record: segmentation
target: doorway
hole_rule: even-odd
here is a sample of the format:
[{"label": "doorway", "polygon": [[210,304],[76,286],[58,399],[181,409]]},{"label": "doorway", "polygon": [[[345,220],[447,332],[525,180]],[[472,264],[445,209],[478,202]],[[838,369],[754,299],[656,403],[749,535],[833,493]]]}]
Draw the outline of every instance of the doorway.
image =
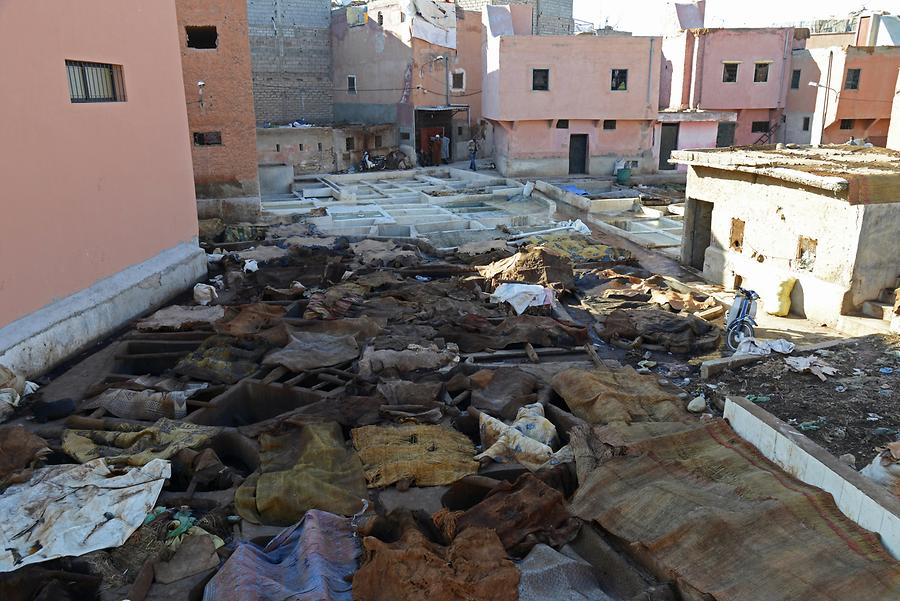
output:
[{"label": "doorway", "polygon": [[719,122],[717,129],[716,147],[729,147],[734,145],[736,125],[736,122]]},{"label": "doorway", "polygon": [[664,123],[662,126],[660,141],[659,170],[673,170],[677,167],[669,162],[672,152],[677,149],[678,145],[679,123]]},{"label": "doorway", "polygon": [[714,205],[710,202],[701,201],[688,197],[685,206],[684,224],[681,255],[682,263],[700,271],[704,269],[705,253],[711,242],[711,234],[712,216]]},{"label": "doorway", "polygon": [[569,155],[569,174],[587,174],[588,134],[570,134]]}]

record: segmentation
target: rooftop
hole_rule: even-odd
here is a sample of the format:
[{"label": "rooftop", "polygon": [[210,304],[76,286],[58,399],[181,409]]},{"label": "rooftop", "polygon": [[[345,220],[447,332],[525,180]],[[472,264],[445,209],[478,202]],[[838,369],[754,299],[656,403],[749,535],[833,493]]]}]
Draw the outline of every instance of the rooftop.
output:
[{"label": "rooftop", "polygon": [[883,148],[842,145],[813,146],[787,145],[779,147],[770,145],[762,146],[676,151],[672,153],[672,162],[686,165],[755,174],[828,191],[852,204],[900,202],[900,153]]}]

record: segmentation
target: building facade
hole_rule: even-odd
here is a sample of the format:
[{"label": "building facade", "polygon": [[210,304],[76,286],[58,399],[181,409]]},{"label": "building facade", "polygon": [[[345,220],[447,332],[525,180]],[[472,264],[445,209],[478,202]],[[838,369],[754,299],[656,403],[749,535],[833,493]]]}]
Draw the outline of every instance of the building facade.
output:
[{"label": "building facade", "polygon": [[488,6],[483,13],[486,39],[482,99],[483,116],[493,126],[496,164],[501,173],[512,177],[576,174],[612,175],[620,161],[639,171],[655,171],[654,130],[658,109],[661,39],[654,37],[609,36],[532,36],[516,21],[514,7]]},{"label": "building facade", "polygon": [[781,129],[790,74],[791,51],[795,44],[802,44],[802,40],[795,40],[794,28],[720,29],[687,29],[667,37],[663,43],[663,59],[660,106],[673,111],[695,110],[734,113],[736,118],[718,122],[714,146],[747,145],[777,141]]},{"label": "building facade", "polygon": [[468,11],[475,11],[480,13],[485,6],[524,6],[530,8],[531,18],[531,27],[533,35],[566,35],[575,33],[575,22],[573,18],[573,0],[456,0],[459,7]]},{"label": "building facade", "polygon": [[252,71],[254,102],[257,124],[282,124],[300,121],[315,124],[329,124],[333,119],[333,103],[330,23],[331,19],[331,0],[247,0],[247,12],[252,60]]},{"label": "building facade", "polygon": [[251,204],[258,205],[259,188],[257,167],[250,51],[248,33],[246,0],[227,0],[211,3],[201,0],[176,0],[181,59],[194,171],[195,192],[198,199],[248,197],[257,200]]},{"label": "building facade", "polygon": [[892,103],[892,110],[887,143],[887,147],[894,150],[900,150],[900,72],[898,72],[898,77],[895,91]]},{"label": "building facade", "polygon": [[34,377],[122,325],[126,320],[152,309],[193,284],[206,270],[205,253],[197,246],[198,227],[183,80],[174,0],[58,3],[51,0],[5,3],[0,20],[0,70],[28,94],[0,94],[0,168],[4,183],[4,234],[0,239],[0,256],[7,259],[0,275],[0,364]]},{"label": "building facade", "polygon": [[900,65],[900,46],[854,47],[845,48],[837,47],[794,51],[786,117],[785,141],[795,143],[833,144],[846,143],[851,140],[866,141],[878,146],[887,146],[893,104],[896,90],[896,75]]}]

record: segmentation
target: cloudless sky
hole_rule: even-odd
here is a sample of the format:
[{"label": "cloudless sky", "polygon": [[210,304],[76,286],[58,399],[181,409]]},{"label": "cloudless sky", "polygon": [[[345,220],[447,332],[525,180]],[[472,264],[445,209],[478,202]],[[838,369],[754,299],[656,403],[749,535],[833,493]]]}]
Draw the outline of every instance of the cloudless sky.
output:
[{"label": "cloudless sky", "polygon": [[[783,24],[787,25],[802,21],[809,21],[822,18],[845,17],[851,12],[864,8],[889,11],[894,14],[900,13],[900,0],[707,0],[706,25],[710,27],[760,27]],[[607,24],[617,29],[631,32],[637,35],[658,35],[663,33],[670,2],[666,0],[574,0],[574,17],[600,25]]]}]

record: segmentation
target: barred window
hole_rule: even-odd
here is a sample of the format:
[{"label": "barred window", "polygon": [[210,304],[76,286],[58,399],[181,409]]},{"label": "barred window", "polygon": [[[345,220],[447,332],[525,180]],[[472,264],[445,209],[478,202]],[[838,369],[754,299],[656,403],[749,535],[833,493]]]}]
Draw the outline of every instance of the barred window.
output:
[{"label": "barred window", "polygon": [[124,80],[121,66],[117,65],[66,60],[66,63],[71,102],[76,103],[107,102],[125,102]]}]

